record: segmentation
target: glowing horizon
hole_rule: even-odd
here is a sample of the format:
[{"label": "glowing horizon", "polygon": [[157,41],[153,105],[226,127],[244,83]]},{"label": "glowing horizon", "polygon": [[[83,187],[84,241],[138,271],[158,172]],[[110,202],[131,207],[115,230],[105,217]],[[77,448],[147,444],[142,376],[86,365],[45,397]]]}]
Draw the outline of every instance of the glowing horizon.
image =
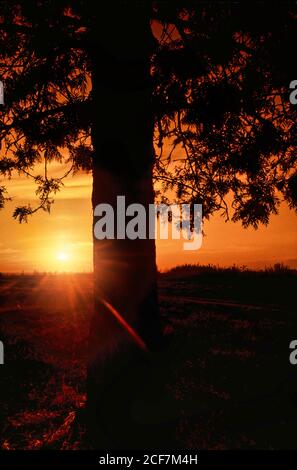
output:
[{"label": "glowing horizon", "polygon": [[[17,177],[1,183],[7,185],[10,194],[13,198],[0,213],[1,222],[0,243],[0,271],[5,272],[92,272],[92,238],[91,175],[79,173],[65,180],[65,186],[57,196],[50,215],[42,211],[32,216],[27,224],[20,224],[12,218],[13,209],[18,205],[29,203],[36,204],[34,183],[26,177]],[[203,237],[202,248],[196,252],[185,252],[182,248],[182,240],[157,240],[157,268],[162,271],[177,265],[187,263],[213,264],[222,266],[243,265],[254,268],[260,268],[279,262],[283,262],[291,267],[297,267],[297,215],[283,203],[279,215],[271,217],[271,222],[268,227],[261,227],[256,232],[253,228],[243,229],[239,223],[225,223],[218,213],[203,225],[207,236]],[[61,165],[55,164],[54,174],[63,171]],[[61,252],[65,255],[58,259]]]}]

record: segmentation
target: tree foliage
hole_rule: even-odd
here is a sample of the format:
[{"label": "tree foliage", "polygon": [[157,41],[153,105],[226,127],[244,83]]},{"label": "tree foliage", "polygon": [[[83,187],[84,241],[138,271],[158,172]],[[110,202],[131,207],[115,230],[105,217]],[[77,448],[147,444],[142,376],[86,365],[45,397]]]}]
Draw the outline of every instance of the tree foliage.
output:
[{"label": "tree foliage", "polygon": [[[160,3],[155,16],[166,26],[162,34],[160,47],[154,58],[154,75],[157,83],[154,97],[159,133],[157,144],[160,149],[157,164],[156,178],[163,181],[163,189],[176,189],[178,198],[203,204],[204,216],[208,216],[217,210],[221,210],[228,219],[230,211],[233,221],[241,220],[244,226],[251,225],[257,227],[259,223],[268,224],[270,213],[276,213],[281,198],[286,199],[292,208],[297,208],[296,191],[296,128],[297,108],[289,103],[289,84],[293,78],[296,66],[292,57],[292,46],[296,40],[297,6],[287,2],[258,2],[254,4],[236,2],[200,2],[188,1],[182,10],[175,6],[168,12],[168,4]],[[170,151],[162,152],[169,145]]]},{"label": "tree foliage", "polygon": [[[270,213],[276,213],[281,200],[285,199],[291,208],[297,209],[296,132],[297,107],[289,103],[289,84],[294,78],[295,65],[292,49],[296,39],[297,8],[295,2],[263,2],[249,3],[189,0],[171,1],[157,0],[152,3],[151,18],[156,44],[151,66],[154,90],[152,100],[155,123],[155,145],[156,153],[155,178],[168,198],[184,202],[202,203],[205,218],[219,210],[228,218],[256,227],[261,223],[268,224]],[[104,54],[104,51],[94,51],[93,32],[96,27],[96,13],[85,0],[31,0],[5,1],[1,1],[0,31],[0,78],[5,82],[5,105],[0,110],[0,137],[2,142],[0,174],[10,177],[14,171],[34,177],[40,202],[36,208],[18,207],[13,215],[22,221],[39,208],[49,210],[55,193],[63,183],[63,179],[72,171],[91,169],[93,155],[90,132],[93,123],[92,90],[92,54]],[[68,165],[64,176],[55,179],[49,176],[47,168],[51,161],[58,161]],[[2,187],[0,201],[3,206],[5,195]],[[43,165],[43,175],[33,173]],[[108,18],[112,33],[112,18]]]}]

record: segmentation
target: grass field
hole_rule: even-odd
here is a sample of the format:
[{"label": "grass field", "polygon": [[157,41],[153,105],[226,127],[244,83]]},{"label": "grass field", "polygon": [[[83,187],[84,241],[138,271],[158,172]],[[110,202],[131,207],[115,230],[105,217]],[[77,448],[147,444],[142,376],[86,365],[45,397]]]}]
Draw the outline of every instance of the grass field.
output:
[{"label": "grass field", "polygon": [[[296,428],[297,416],[297,368],[289,363],[289,343],[297,337],[297,317],[295,297],[297,274],[280,266],[261,272],[234,269],[217,269],[213,267],[184,266],[159,275],[159,292],[163,325],[168,345],[164,355],[164,372],[170,393],[179,411],[175,419],[176,433],[180,447],[204,449],[255,448],[297,448]],[[92,279],[90,274],[0,275],[0,339],[5,345],[5,364],[1,367],[0,411],[1,427],[0,443],[2,449],[80,448],[84,429],[71,436],[71,426],[77,410],[83,408],[85,401],[87,319],[92,305]]]}]

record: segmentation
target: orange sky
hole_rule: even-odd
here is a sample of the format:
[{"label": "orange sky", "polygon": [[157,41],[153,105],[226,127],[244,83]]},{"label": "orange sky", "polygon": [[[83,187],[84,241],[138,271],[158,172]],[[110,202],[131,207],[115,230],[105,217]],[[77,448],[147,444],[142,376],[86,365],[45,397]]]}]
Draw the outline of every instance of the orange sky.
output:
[{"label": "orange sky", "polygon": [[[0,178],[0,183],[8,186],[9,194],[13,198],[0,213],[1,228],[0,233],[0,272],[65,271],[92,271],[92,234],[91,175],[79,174],[65,180],[65,186],[57,196],[50,215],[44,212],[39,212],[29,219],[29,224],[20,224],[11,217],[15,206],[29,203],[34,207],[37,203],[34,193],[35,189],[34,183],[26,177],[17,177],[8,182]],[[203,238],[202,247],[197,251],[184,251],[182,247],[183,241],[171,240],[157,241],[157,257],[158,269],[163,270],[184,263],[210,263],[222,266],[245,265],[255,268],[261,268],[279,261],[297,269],[297,215],[283,203],[278,216],[272,216],[268,227],[262,227],[256,231],[252,228],[243,229],[240,223],[226,223],[218,214],[203,225],[206,234]],[[54,177],[64,173],[62,166],[57,164],[52,169]],[[160,27],[155,23],[154,32],[158,37]]]},{"label": "orange sky", "polygon": [[[91,175],[81,174],[66,179],[65,186],[57,196],[51,215],[41,212],[30,218],[28,224],[20,224],[12,218],[14,206],[30,202],[34,206],[34,185],[30,179],[23,177],[16,178],[8,182],[9,193],[13,198],[13,202],[8,202],[6,208],[0,212],[1,227],[0,236],[0,271],[4,272],[56,271],[90,271],[92,267],[92,236]],[[206,233],[200,250],[187,252],[182,249],[182,241],[170,240],[157,241],[157,261],[159,269],[164,270],[181,263],[210,263],[225,266],[236,264],[258,268],[278,262],[283,262],[293,267],[297,268],[297,215],[283,203],[279,216],[273,216],[268,227],[263,227],[256,231],[252,228],[243,230],[239,223],[225,223],[218,215],[212,218],[210,222],[206,222],[204,228]],[[57,176],[57,167],[52,170]]]}]

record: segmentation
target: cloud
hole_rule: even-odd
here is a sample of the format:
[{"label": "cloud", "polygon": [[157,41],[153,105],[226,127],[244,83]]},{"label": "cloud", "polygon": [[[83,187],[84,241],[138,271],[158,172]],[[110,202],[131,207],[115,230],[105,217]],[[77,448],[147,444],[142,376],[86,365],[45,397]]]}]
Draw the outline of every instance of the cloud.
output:
[{"label": "cloud", "polygon": [[[63,180],[64,186],[62,186],[60,190],[54,197],[55,200],[68,199],[91,199],[92,178],[90,175],[79,173],[73,176],[69,176]],[[20,200],[25,201],[36,201],[38,200],[35,194],[37,186],[31,178],[24,176],[17,176],[5,181],[4,179],[3,184],[7,187],[9,194],[15,202]],[[51,175],[57,177],[62,175]],[[42,172],[40,172],[41,176]]]},{"label": "cloud", "polygon": [[[20,250],[9,248],[3,248],[5,249],[0,249],[0,255],[5,255],[20,253]],[[4,245],[2,244],[1,244],[2,246]]]}]

